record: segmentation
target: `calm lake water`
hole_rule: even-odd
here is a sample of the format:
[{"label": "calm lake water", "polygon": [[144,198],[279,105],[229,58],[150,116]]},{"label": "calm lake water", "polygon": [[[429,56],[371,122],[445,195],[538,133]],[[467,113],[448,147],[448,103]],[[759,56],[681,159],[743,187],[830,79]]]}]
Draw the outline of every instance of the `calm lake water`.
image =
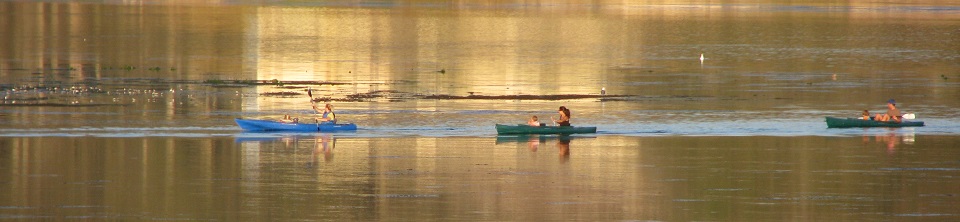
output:
[{"label": "calm lake water", "polygon": [[590,136],[353,138],[330,134],[274,135],[253,134],[234,137],[183,138],[177,137],[107,138],[91,137],[29,137],[0,139],[3,144],[0,203],[0,215],[7,219],[262,220],[670,220],[773,221],[876,220],[952,220],[960,218],[958,185],[960,144],[955,136],[918,136],[804,137],[717,137],[713,136],[679,137]]},{"label": "calm lake water", "polygon": [[[827,220],[959,220],[960,211],[960,81],[960,2],[934,0],[892,4],[814,2],[795,5],[746,0],[694,5],[675,1],[562,3],[487,2],[457,3],[438,1],[390,2],[291,1],[262,3],[245,1],[64,3],[60,2],[0,2],[0,191],[0,219],[269,220],[705,220],[742,221]],[[331,101],[342,121],[357,123],[361,130],[345,133],[248,133],[235,126],[233,118],[279,119],[286,114],[310,119],[310,100]],[[560,105],[573,109],[573,125],[598,126],[597,135],[496,136],[494,123],[521,123],[534,114],[547,120]],[[891,97],[904,112],[915,113],[927,126],[910,128],[826,129],[824,116],[856,117],[864,110],[880,114]],[[504,96],[508,99],[430,99],[434,96]],[[597,98],[604,88],[608,97]]]}]

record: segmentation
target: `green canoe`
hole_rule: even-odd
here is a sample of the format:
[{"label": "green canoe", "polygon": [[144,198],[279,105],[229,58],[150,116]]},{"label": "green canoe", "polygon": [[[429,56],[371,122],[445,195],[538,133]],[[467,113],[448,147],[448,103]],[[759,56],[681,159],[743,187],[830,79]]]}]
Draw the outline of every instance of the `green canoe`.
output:
[{"label": "green canoe", "polygon": [[566,134],[589,133],[596,133],[596,127],[585,127],[563,126],[531,126],[523,124],[513,125],[508,125],[496,124],[496,129],[498,134]]},{"label": "green canoe", "polygon": [[855,118],[844,118],[826,117],[826,121],[828,128],[839,128],[862,127],[903,127],[924,126],[924,122],[920,121],[902,121],[901,123],[889,122],[882,122],[870,120],[866,120]]}]

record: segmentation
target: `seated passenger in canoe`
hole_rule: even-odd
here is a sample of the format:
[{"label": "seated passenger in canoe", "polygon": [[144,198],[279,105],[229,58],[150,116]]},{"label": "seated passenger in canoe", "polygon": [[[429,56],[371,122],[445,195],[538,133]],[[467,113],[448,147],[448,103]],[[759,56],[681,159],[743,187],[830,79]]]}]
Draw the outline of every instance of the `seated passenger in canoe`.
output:
[{"label": "seated passenger in canoe", "polygon": [[872,120],[872,117],[871,119],[870,114],[868,110],[863,110],[861,119],[864,120]]},{"label": "seated passenger in canoe", "polygon": [[288,115],[285,115],[283,119],[280,120],[280,122],[285,123],[298,123],[299,119],[300,118],[292,118]]},{"label": "seated passenger in canoe", "polygon": [[331,104],[326,104],[324,109],[319,109],[314,103],[313,108],[317,113],[322,113],[322,117],[321,118],[317,118],[317,121],[325,123],[336,123],[337,119],[335,113],[332,111],[333,107]]},{"label": "seated passenger in canoe", "polygon": [[541,124],[538,120],[538,117],[534,115],[528,120],[527,124],[530,126],[534,126],[538,127],[542,125]]},{"label": "seated passenger in canoe", "polygon": [[901,121],[901,115],[900,110],[896,107],[894,99],[890,99],[887,103],[888,110],[885,114],[881,115],[882,114],[877,114],[874,119],[875,121],[900,123]]},{"label": "seated passenger in canoe", "polygon": [[552,115],[551,120],[556,124],[559,126],[571,126],[570,123],[570,110],[563,106],[560,106],[558,112],[560,116],[559,119],[555,119]]}]

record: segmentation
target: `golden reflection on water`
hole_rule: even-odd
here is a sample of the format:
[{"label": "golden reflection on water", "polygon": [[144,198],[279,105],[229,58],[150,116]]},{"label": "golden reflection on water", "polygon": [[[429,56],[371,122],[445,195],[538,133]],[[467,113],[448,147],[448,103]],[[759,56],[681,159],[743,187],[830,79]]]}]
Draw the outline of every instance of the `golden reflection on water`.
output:
[{"label": "golden reflection on water", "polygon": [[[350,111],[371,110],[345,118],[376,128],[416,126],[444,127],[522,121],[522,116],[563,105],[574,108],[577,124],[621,123],[648,133],[647,125],[676,121],[778,119],[791,115],[818,116],[822,110],[860,110],[893,96],[933,117],[954,117],[960,96],[955,83],[957,43],[953,30],[960,14],[855,3],[852,10],[773,4],[697,4],[664,0],[657,5],[603,2],[597,7],[567,4],[512,8],[496,3],[450,3],[445,7],[423,7],[413,3],[381,7],[260,5],[116,4],[2,2],[0,10],[0,85],[90,84],[129,89],[132,94],[65,98],[67,104],[103,99],[123,106],[91,107],[5,107],[0,117],[13,128],[43,128],[77,137],[0,137],[0,200],[0,218],[54,219],[93,218],[123,219],[306,220],[447,219],[460,220],[884,220],[891,218],[955,219],[956,138],[949,136],[868,135],[863,137],[545,137],[504,142],[484,137],[383,137],[384,131],[372,131],[373,139],[315,135],[245,140],[219,137],[186,138],[154,135],[153,127],[233,126],[229,120],[241,114],[268,115],[305,109],[306,95],[275,99],[261,93],[304,90],[274,86],[219,86],[207,80],[306,80],[339,82],[347,85],[313,85],[317,96],[336,97],[375,90],[454,95],[595,94],[604,86],[613,94],[637,95],[634,101],[453,101],[353,102],[338,106]],[[105,137],[89,136],[86,127],[124,126]],[[954,4],[942,1],[926,1],[914,4]]]},{"label": "golden reflection on water", "polygon": [[[345,219],[364,220],[394,218],[415,219],[444,218],[508,220],[610,219],[677,220],[764,220],[793,218],[811,221],[832,218],[882,219],[895,215],[921,214],[940,219],[953,218],[953,174],[960,166],[954,162],[956,138],[917,135],[911,143],[897,143],[898,152],[890,152],[885,144],[861,141],[859,137],[755,137],[749,141],[734,137],[580,137],[472,138],[347,138],[332,134],[277,136],[250,134],[235,138],[18,138],[0,139],[5,148],[0,153],[0,189],[8,191],[0,195],[0,216],[20,215],[26,219],[39,217],[60,218],[101,217],[105,219],[260,219],[283,220]],[[537,150],[530,150],[530,141],[539,141]]]},{"label": "golden reflection on water", "polygon": [[[922,5],[935,4],[949,11],[947,1],[922,1],[898,6],[852,3],[848,6],[814,3],[803,5],[761,3],[753,4],[691,4],[669,1],[642,3],[603,2],[592,8],[574,4],[514,8],[495,3],[444,3],[432,8],[429,3],[389,4],[395,7],[320,7],[232,5],[222,6],[175,4],[150,5],[8,2],[3,3],[7,41],[1,41],[0,80],[31,85],[79,84],[90,80],[131,86],[124,79],[160,79],[147,88],[212,90],[210,85],[176,84],[182,80],[203,81],[233,80],[330,81],[346,85],[312,85],[322,97],[342,98],[349,94],[386,90],[424,94],[481,95],[552,94],[596,94],[605,86],[610,93],[650,97],[654,99],[693,98],[704,103],[667,105],[678,109],[768,109],[785,103],[833,106],[840,104],[870,105],[860,100],[893,97],[912,99],[924,105],[954,105],[959,92],[949,79],[954,78],[957,43],[949,31],[957,13],[944,13]],[[227,107],[248,111],[278,110],[290,106],[292,100],[260,96],[265,93],[302,91],[306,89],[268,86],[216,89],[235,92],[242,104]],[[697,58],[702,52],[707,59],[701,64]],[[168,102],[165,108],[177,106],[179,102]]]}]

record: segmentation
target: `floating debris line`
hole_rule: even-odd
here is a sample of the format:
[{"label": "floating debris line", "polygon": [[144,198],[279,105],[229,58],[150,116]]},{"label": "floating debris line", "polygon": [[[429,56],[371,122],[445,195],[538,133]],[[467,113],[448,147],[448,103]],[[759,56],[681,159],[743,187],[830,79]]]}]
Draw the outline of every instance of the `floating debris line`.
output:
[{"label": "floating debris line", "polygon": [[[80,81],[37,81],[20,85],[0,84],[0,106],[108,106],[127,105],[139,102],[156,102],[165,100],[157,98],[173,96],[177,97],[188,96],[183,98],[170,97],[178,102],[185,101],[194,97],[215,94],[229,93],[240,96],[242,90],[222,90],[226,88],[256,88],[257,96],[287,98],[304,96],[308,88],[317,86],[376,85],[403,84],[408,81],[386,82],[343,82],[321,81],[283,81],[275,79],[265,80],[175,80],[156,78],[113,78],[109,79],[84,79]],[[480,92],[471,92],[467,95],[427,94],[394,90],[373,90],[366,92],[347,94],[340,92],[330,92],[324,97],[314,97],[315,102],[398,102],[412,100],[558,100],[595,99],[602,101],[615,101],[628,100],[636,97],[629,95],[574,94],[534,95],[484,95]]]},{"label": "floating debris line", "polygon": [[341,102],[360,102],[384,99],[391,101],[416,100],[418,99],[437,100],[563,100],[586,99],[615,100],[621,100],[632,96],[626,95],[605,95],[583,94],[565,94],[543,95],[476,95],[476,92],[471,92],[470,95],[461,96],[442,94],[433,94],[427,95],[418,93],[402,92],[394,90],[378,90],[370,92],[346,95],[344,98],[317,98],[313,101],[322,102],[336,101]]}]

